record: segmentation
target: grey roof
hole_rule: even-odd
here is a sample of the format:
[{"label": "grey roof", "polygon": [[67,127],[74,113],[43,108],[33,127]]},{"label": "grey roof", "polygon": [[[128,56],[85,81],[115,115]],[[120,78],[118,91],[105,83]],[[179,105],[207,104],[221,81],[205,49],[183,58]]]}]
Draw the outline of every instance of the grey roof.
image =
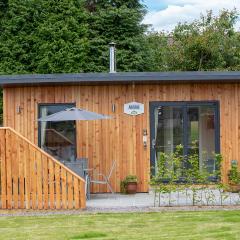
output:
[{"label": "grey roof", "polygon": [[211,72],[204,72],[129,72],[107,73],[87,73],[65,74],[34,74],[12,75],[0,75],[0,86],[33,85],[40,85],[47,84],[45,85],[60,84],[82,84],[86,85],[111,84],[118,84],[131,83],[133,82],[137,84],[146,83],[173,82],[240,82],[240,71]]}]

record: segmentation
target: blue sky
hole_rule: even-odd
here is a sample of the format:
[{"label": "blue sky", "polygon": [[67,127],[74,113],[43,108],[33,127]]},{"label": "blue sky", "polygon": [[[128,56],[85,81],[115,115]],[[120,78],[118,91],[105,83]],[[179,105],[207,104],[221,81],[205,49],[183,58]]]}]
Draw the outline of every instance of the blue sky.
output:
[{"label": "blue sky", "polygon": [[147,5],[147,6],[150,12],[151,11],[156,11],[161,10],[167,8],[168,5],[163,1],[149,0],[143,0],[144,4]]},{"label": "blue sky", "polygon": [[[231,10],[235,8],[240,11],[240,0],[141,0],[148,8],[148,13],[145,18],[143,22],[147,24],[151,24],[154,30],[159,31],[171,31],[175,27],[178,22],[191,22],[199,18],[200,14],[205,14],[207,10],[212,10],[215,15],[219,14],[222,9],[226,9]],[[238,21],[236,25],[236,29],[240,31],[240,21]]]}]

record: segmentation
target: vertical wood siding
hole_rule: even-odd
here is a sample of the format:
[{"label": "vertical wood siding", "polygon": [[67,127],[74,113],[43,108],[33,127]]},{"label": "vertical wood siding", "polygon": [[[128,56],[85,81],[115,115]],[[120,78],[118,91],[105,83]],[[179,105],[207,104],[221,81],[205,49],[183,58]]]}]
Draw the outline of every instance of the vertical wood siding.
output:
[{"label": "vertical wood siding", "polygon": [[[140,180],[138,188],[139,193],[148,191],[148,186],[150,167],[150,128],[149,101],[203,101],[218,100],[220,103],[220,117],[221,151],[224,157],[224,162],[223,175],[225,180],[232,159],[240,160],[239,144],[240,142],[240,84],[226,84],[197,83],[193,84],[123,85],[87,86],[49,86],[4,88],[4,126],[8,126],[13,128],[34,143],[38,144],[38,103],[76,103],[77,107],[100,113],[114,115],[114,120],[94,121],[85,122],[83,121],[77,121],[77,157],[88,157],[90,162],[90,168],[94,168],[99,172],[107,174],[111,166],[113,160],[117,160],[117,168],[111,179],[111,183],[116,191],[120,190],[120,180],[129,174],[136,174]],[[123,104],[131,101],[137,101],[145,104],[145,114],[136,116],[128,116],[123,113]],[[143,147],[142,134],[143,129],[147,129],[148,135],[148,145],[146,149]],[[96,185],[92,189],[93,192],[106,192],[107,190],[105,186]],[[19,104],[22,109],[21,113],[17,115],[16,108]],[[115,104],[115,113],[112,112],[112,104]],[[66,180],[70,185],[70,181],[66,175]],[[35,161],[39,161],[37,157]]]},{"label": "vertical wood siding", "polygon": [[[34,145],[28,140],[21,136],[12,129],[8,128],[0,128],[0,164],[1,182],[0,195],[1,201],[0,208],[5,209],[59,209],[73,209],[85,208],[86,201],[85,198],[85,181],[50,156]],[[67,176],[68,182],[64,181]]]}]

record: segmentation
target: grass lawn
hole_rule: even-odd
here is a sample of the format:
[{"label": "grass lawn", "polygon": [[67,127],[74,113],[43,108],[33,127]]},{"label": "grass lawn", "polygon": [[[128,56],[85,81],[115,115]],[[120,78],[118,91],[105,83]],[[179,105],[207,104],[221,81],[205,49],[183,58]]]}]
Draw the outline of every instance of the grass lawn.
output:
[{"label": "grass lawn", "polygon": [[67,216],[59,215],[32,217],[0,217],[0,239],[60,239],[122,239],[126,240],[135,239],[157,239],[155,240],[164,239],[178,240],[195,239],[197,240],[202,239],[240,239],[240,211],[210,211],[206,212],[175,212],[153,213],[134,213],[112,214],[87,214]]}]

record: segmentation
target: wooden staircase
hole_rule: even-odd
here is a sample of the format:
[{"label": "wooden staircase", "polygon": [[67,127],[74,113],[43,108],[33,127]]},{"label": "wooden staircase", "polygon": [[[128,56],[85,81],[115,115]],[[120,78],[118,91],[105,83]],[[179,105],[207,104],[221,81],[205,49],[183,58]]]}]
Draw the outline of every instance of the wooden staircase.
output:
[{"label": "wooden staircase", "polygon": [[82,209],[86,208],[85,189],[85,181],[79,176],[34,144],[11,128],[10,127],[0,128],[0,189],[1,195],[0,200],[0,208],[3,209]]}]

